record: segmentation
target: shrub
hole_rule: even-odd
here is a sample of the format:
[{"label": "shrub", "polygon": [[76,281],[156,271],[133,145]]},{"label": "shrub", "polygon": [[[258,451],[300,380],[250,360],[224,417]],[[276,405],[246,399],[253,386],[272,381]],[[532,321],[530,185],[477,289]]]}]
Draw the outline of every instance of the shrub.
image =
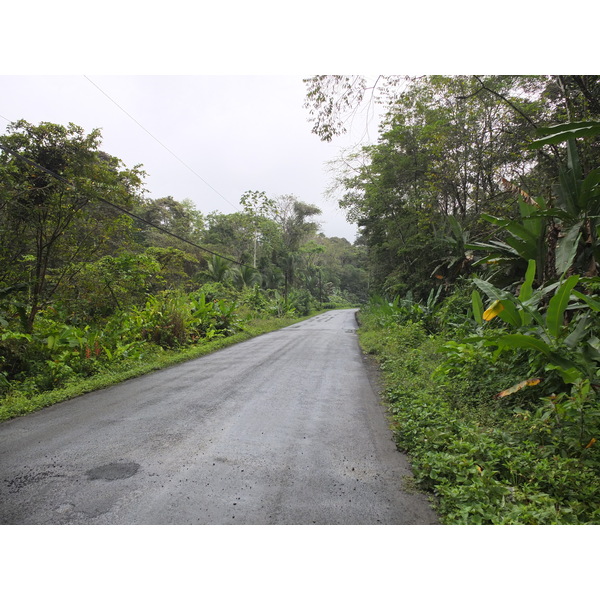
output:
[{"label": "shrub", "polygon": [[596,497],[600,479],[599,458],[593,434],[599,423],[591,387],[581,382],[576,393],[571,392],[541,400],[535,387],[527,387],[503,397],[497,395],[502,386],[527,372],[529,365],[523,350],[499,352],[486,345],[483,338],[449,340],[428,334],[422,323],[399,324],[389,317],[388,306],[379,311],[372,305],[361,310],[360,340],[363,350],[377,356],[382,368],[391,424],[398,448],[409,453],[417,483],[435,496],[442,523],[454,524],[600,524],[600,510]]}]

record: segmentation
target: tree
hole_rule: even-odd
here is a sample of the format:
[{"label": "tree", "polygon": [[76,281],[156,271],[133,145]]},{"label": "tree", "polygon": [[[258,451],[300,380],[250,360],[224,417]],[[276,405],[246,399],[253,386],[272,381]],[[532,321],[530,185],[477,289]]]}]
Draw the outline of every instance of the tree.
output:
[{"label": "tree", "polygon": [[254,229],[253,268],[257,267],[257,253],[258,245],[261,239],[261,224],[274,215],[275,209],[275,205],[274,201],[268,198],[264,192],[254,191],[247,191],[241,196],[240,203],[243,207],[243,212],[249,216],[252,221]]},{"label": "tree", "polygon": [[231,262],[217,255],[213,255],[208,262],[208,272],[210,277],[213,281],[222,283],[225,282],[229,275],[231,268]]},{"label": "tree", "polygon": [[106,255],[92,262],[83,261],[77,276],[57,291],[56,303],[65,307],[71,323],[90,323],[99,318],[110,316],[116,310],[126,309],[131,306],[143,306],[148,294],[161,279],[161,265],[157,258],[149,253],[135,253],[126,251],[115,255]]},{"label": "tree", "polygon": [[215,211],[207,215],[206,221],[208,226],[203,238],[203,244],[221,254],[227,254],[232,257],[238,262],[246,263],[251,262],[254,248],[254,237],[255,233],[253,219],[247,214],[239,212],[228,214],[222,214]]},{"label": "tree", "polygon": [[255,269],[248,266],[243,265],[231,270],[232,279],[235,285],[241,289],[258,286],[262,283],[262,278],[260,273]]},{"label": "tree", "polygon": [[410,79],[393,76],[378,76],[371,85],[366,77],[358,75],[318,75],[304,80],[307,90],[305,105],[309,113],[309,121],[313,123],[312,132],[319,136],[321,140],[329,142],[335,137],[346,132],[346,122],[350,115],[354,113],[371,90],[370,101],[381,101],[381,97],[376,95],[377,91],[381,92],[391,88],[402,79]]},{"label": "tree", "polygon": [[[557,178],[566,153],[563,147],[528,147],[538,127],[545,124],[560,122],[577,113],[589,115],[597,108],[600,87],[596,78],[576,76],[475,76],[380,77],[372,97],[379,102],[387,102],[387,111],[381,124],[379,143],[340,161],[335,192],[343,194],[337,199],[365,235],[370,254],[372,281],[379,290],[394,293],[411,290],[425,294],[434,282],[431,278],[433,268],[441,264],[457,243],[447,234],[460,227],[462,239],[487,239],[495,230],[479,218],[485,211],[509,220],[518,216],[515,189],[528,197],[551,196],[551,185]],[[307,81],[307,102],[315,132],[324,140],[343,131],[345,118],[368,96],[367,80],[360,77],[320,76]],[[595,148],[590,144],[582,144],[588,157],[594,156]],[[457,264],[465,265],[466,254],[459,252]]]},{"label": "tree", "polygon": [[280,249],[278,264],[283,269],[285,280],[285,291],[286,297],[290,286],[293,285],[297,254],[303,241],[318,231],[319,225],[310,219],[322,212],[317,206],[299,201],[293,194],[276,197],[276,209],[275,220],[280,228],[282,245]]},{"label": "tree", "polygon": [[97,129],[86,135],[81,127],[71,124],[67,127],[43,122],[36,126],[22,120],[8,125],[8,134],[0,137],[0,221],[3,225],[0,230],[0,283],[10,285],[26,280],[28,284],[26,331],[32,332],[36,315],[48,303],[59,288],[75,276],[83,261],[109,252],[131,233],[131,219],[110,206],[108,202],[129,210],[139,203],[143,173],[138,166],[127,170],[120,160],[99,150],[101,135]]},{"label": "tree", "polygon": [[180,202],[169,196],[162,198],[154,199],[145,199],[142,205],[137,208],[136,214],[152,225],[149,225],[137,221],[135,226],[140,228],[142,245],[148,246],[169,247],[173,246],[188,252],[193,251],[190,245],[151,226],[158,226],[184,239],[199,244],[205,228],[204,218],[201,212],[197,210],[191,200],[185,199]]},{"label": "tree", "polygon": [[304,239],[318,231],[319,225],[310,219],[315,216],[321,214],[321,210],[316,206],[299,201],[293,194],[279,196],[276,200],[276,208],[275,221],[279,224],[281,231],[283,244],[289,252],[297,252]]}]

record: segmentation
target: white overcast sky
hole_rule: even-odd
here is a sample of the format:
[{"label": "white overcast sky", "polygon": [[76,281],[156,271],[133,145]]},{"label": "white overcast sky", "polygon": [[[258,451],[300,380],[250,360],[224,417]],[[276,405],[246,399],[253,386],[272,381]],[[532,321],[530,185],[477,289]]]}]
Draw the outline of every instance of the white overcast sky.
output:
[{"label": "white overcast sky", "polygon": [[180,201],[188,197],[204,215],[213,211],[229,213],[240,209],[239,200],[246,190],[262,190],[270,197],[293,193],[301,201],[318,205],[324,213],[319,218],[324,234],[355,240],[356,227],[348,223],[337,202],[324,194],[332,178],[326,164],[337,157],[343,148],[353,144],[376,142],[377,122],[366,111],[355,118],[348,135],[329,143],[320,141],[311,131],[307,110],[303,108],[305,86],[301,76],[269,75],[102,75],[87,73],[79,75],[0,75],[0,123],[4,132],[9,121],[24,119],[35,124],[45,121],[66,125],[71,122],[81,126],[89,133],[94,127],[102,130],[102,149],[122,159],[127,166],[143,163],[148,197],[155,198],[169,195]]}]

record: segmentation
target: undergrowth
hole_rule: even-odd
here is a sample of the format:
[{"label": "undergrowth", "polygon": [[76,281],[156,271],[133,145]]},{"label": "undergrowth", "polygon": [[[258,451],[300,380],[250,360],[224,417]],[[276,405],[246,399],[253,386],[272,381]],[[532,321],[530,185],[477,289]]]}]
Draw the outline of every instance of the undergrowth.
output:
[{"label": "undergrowth", "polygon": [[560,429],[554,421],[543,418],[544,401],[530,389],[518,397],[498,398],[498,393],[524,366],[517,353],[509,360],[497,360],[487,348],[465,347],[466,355],[456,358],[448,347],[448,332],[431,333],[421,320],[400,320],[372,306],[362,310],[359,336],[363,350],[377,358],[383,373],[385,397],[389,405],[390,420],[398,448],[410,456],[417,485],[434,496],[441,522],[447,524],[600,524],[600,508],[597,495],[600,484],[600,473],[597,448],[593,447],[572,449],[569,445],[569,431]]},{"label": "undergrowth", "polygon": [[125,357],[117,363],[111,363],[92,375],[84,377],[72,377],[53,389],[39,393],[22,388],[13,390],[0,398],[0,422],[35,411],[98,389],[102,389],[141,375],[209,354],[218,350],[260,335],[291,325],[308,317],[288,317],[266,317],[250,319],[243,324],[238,332],[226,337],[216,337],[210,340],[200,340],[197,344],[183,348],[163,349],[158,346],[146,344],[144,354]]}]

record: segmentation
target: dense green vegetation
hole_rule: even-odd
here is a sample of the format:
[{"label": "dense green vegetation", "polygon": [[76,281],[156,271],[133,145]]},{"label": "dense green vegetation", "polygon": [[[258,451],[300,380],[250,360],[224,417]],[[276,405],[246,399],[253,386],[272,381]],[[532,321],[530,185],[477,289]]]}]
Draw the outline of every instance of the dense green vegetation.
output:
[{"label": "dense green vegetation", "polygon": [[468,76],[380,77],[372,90],[362,77],[320,76],[307,80],[307,105],[314,132],[326,141],[340,133],[359,102],[373,95],[384,109],[378,143],[340,157],[333,192],[361,233],[357,242],[323,236],[314,220],[320,209],[291,195],[272,198],[253,190],[242,195],[239,212],[200,214],[191,201],[144,197],[141,165],[130,168],[100,149],[100,134],[71,125],[12,123],[0,141],[0,418],[8,418],[89,389],[200,354],[291,321],[319,309],[361,304],[361,343],[382,365],[393,427],[399,447],[411,455],[417,482],[437,498],[441,517],[447,523],[599,524],[597,493],[600,483],[600,293],[600,76]]},{"label": "dense green vegetation", "polygon": [[409,453],[417,482],[435,497],[443,523],[454,524],[595,524],[600,522],[600,507],[596,496],[600,481],[599,461],[595,441],[600,420],[595,391],[589,380],[578,379],[569,386],[544,381],[535,386],[533,375],[545,370],[532,365],[535,355],[524,350],[499,353],[495,348],[493,331],[476,333],[476,324],[472,321],[460,330],[459,323],[445,323],[443,319],[449,312],[457,317],[459,306],[466,308],[467,299],[457,295],[440,304],[426,320],[421,318],[418,304],[411,305],[410,310],[375,300],[361,312],[362,324],[360,333],[362,348],[379,359],[384,374],[385,394],[398,447]]},{"label": "dense green vegetation", "polygon": [[189,200],[179,202],[170,197],[154,199],[144,197],[141,165],[130,168],[100,149],[101,136],[97,129],[87,135],[80,127],[21,121],[9,125],[7,134],[0,137],[0,418],[8,418],[85,390],[119,380],[285,324],[317,310],[357,304],[368,297],[364,248],[339,238],[326,238],[312,219],[321,211],[291,195],[270,199],[262,192],[247,192],[241,197],[239,213],[202,215]]},{"label": "dense green vegetation", "polygon": [[[362,312],[362,348],[380,358],[398,446],[412,456],[416,480],[438,499],[440,513],[445,523],[578,524],[600,522],[597,492],[600,486],[600,341],[599,334],[600,194],[600,76],[472,77],[379,78],[379,92],[386,105],[378,143],[343,159],[338,172],[339,200],[358,224],[367,248],[373,296]],[[338,76],[307,79],[313,131],[326,141],[344,129],[345,109],[352,110],[368,91],[365,79]]]}]

